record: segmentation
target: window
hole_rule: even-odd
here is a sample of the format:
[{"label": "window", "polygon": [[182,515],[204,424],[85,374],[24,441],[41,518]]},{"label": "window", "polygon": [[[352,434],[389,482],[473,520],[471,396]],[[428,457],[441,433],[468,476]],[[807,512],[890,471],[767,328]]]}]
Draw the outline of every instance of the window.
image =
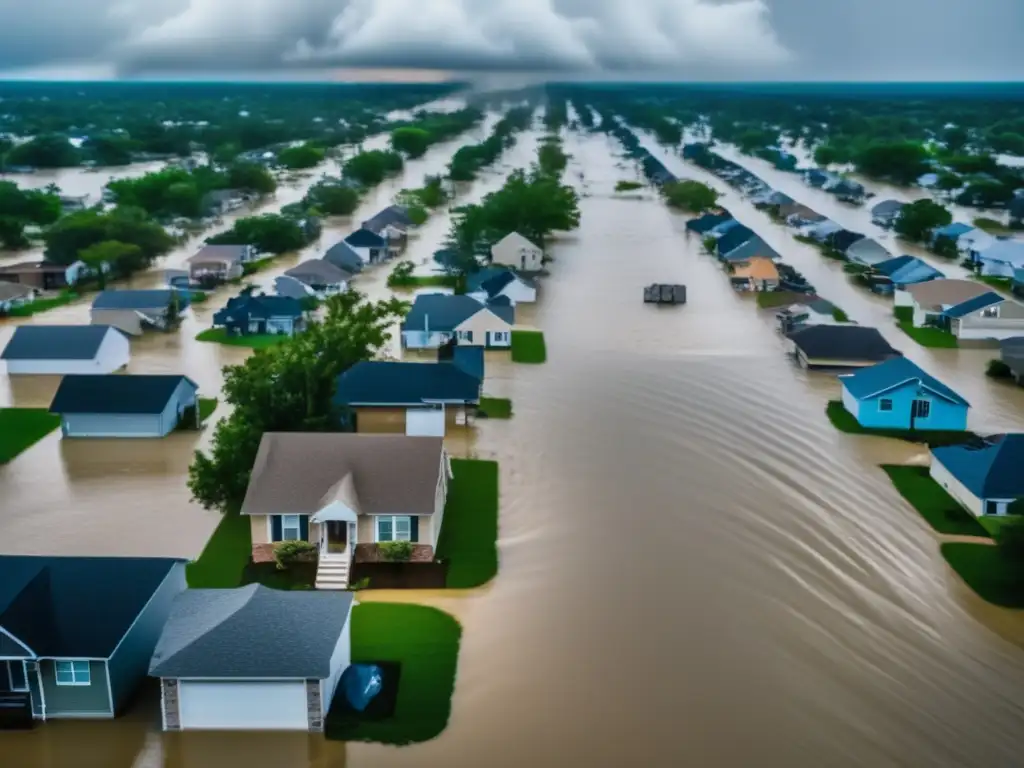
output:
[{"label": "window", "polygon": [[457,331],[456,334],[458,340],[461,341],[472,342],[473,338],[473,331]]},{"label": "window", "polygon": [[509,339],[509,332],[496,332],[498,331],[492,333],[493,343],[508,343]]},{"label": "window", "polygon": [[915,418],[922,419],[927,419],[930,415],[930,408],[931,402],[927,400],[915,400],[914,402]]},{"label": "window", "polygon": [[412,541],[412,522],[410,517],[406,516],[377,517],[377,542],[402,541]]},{"label": "window", "polygon": [[59,686],[87,686],[91,684],[90,667],[88,661],[55,661],[55,670],[56,684]]},{"label": "window", "polygon": [[893,409],[893,403],[892,399],[887,398],[883,398],[879,400],[878,407],[880,411],[887,412],[891,412]]},{"label": "window", "polygon": [[282,541],[301,540],[301,524],[299,515],[281,515],[282,524],[281,531]]},{"label": "window", "polygon": [[981,315],[984,318],[999,318],[999,306],[997,305],[995,306],[987,307],[982,310]]},{"label": "window", "polygon": [[29,690],[24,662],[13,660],[7,662],[9,670],[10,685],[12,691],[20,692]]}]

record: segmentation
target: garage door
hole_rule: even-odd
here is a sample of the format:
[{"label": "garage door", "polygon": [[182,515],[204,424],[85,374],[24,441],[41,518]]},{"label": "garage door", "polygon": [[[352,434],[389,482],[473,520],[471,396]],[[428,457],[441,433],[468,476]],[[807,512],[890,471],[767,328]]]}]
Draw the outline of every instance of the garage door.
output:
[{"label": "garage door", "polygon": [[305,689],[303,681],[253,682],[179,681],[179,705],[181,728],[186,729],[208,729],[231,730],[239,729],[304,730],[308,729]]},{"label": "garage door", "polygon": [[440,409],[406,409],[406,434],[412,436],[445,436],[445,412]]}]

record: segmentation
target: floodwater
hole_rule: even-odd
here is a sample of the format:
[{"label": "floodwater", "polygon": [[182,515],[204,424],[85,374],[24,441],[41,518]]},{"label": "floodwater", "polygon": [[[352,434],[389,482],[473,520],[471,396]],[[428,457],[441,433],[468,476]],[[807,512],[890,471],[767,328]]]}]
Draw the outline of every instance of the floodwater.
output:
[{"label": "floodwater", "polygon": [[[366,592],[359,599],[420,601],[452,612],[464,628],[452,717],[446,732],[429,743],[406,748],[328,743],[317,737],[264,734],[159,734],[152,708],[108,723],[50,722],[33,733],[0,736],[0,753],[11,765],[195,768],[226,764],[273,768],[472,766],[930,766],[1020,766],[1019,735],[1024,718],[1024,626],[1018,613],[994,609],[971,594],[945,566],[930,528],[900,499],[877,464],[927,458],[917,446],[838,434],[824,418],[824,403],[838,391],[834,378],[797,369],[786,357],[771,315],[732,291],[719,266],[658,201],[615,199],[614,183],[636,175],[605,136],[568,137],[572,162],[566,176],[583,186],[581,229],[556,241],[553,264],[530,322],[544,329],[550,358],[543,366],[518,366],[489,359],[487,392],[514,400],[514,419],[479,423],[472,453],[501,461],[500,573],[491,585],[468,593]],[[112,459],[107,474],[71,470],[59,440],[48,439],[0,472],[4,504],[0,532],[5,548],[101,551],[111,545],[161,549],[169,536],[178,552],[193,554],[213,520],[189,511],[182,485],[185,455],[143,480]],[[850,285],[841,272],[728,191],[724,202],[857,320],[878,324],[904,351],[969,397],[974,429],[1024,429],[1024,391],[996,385],[983,377],[983,354],[924,350],[898,335],[884,302]],[[132,365],[182,367],[211,387],[224,351],[198,349],[184,329],[176,359],[155,349]],[[688,305],[656,309],[641,303],[641,286],[654,281],[687,283]],[[671,171],[701,179],[702,172],[661,153]],[[76,537],[61,537],[61,527],[78,518]],[[90,537],[85,516],[103,532]],[[434,152],[420,169],[434,171]]]}]

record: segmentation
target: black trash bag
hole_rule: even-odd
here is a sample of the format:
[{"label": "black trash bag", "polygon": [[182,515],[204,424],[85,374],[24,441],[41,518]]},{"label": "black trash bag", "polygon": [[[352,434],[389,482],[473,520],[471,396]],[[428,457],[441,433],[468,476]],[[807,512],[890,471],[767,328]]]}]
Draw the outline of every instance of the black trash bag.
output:
[{"label": "black trash bag", "polygon": [[374,698],[380,693],[383,683],[383,672],[379,666],[371,664],[353,664],[348,667],[342,675],[340,682],[345,699],[352,708],[362,713]]}]

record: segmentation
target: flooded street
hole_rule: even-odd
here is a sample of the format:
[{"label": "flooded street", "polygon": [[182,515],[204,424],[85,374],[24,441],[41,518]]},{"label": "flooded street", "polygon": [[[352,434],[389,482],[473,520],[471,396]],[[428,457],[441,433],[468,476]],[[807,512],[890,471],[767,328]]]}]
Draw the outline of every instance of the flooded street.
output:
[{"label": "flooded street", "polygon": [[[580,230],[557,239],[537,307],[524,320],[545,330],[548,363],[516,367],[496,352],[488,360],[486,392],[514,401],[511,421],[480,421],[470,454],[501,461],[500,572],[491,585],[468,593],[363,592],[359,599],[426,602],[455,614],[464,629],[451,722],[437,740],[407,748],[332,743],[307,735],[158,733],[152,707],[110,723],[49,722],[31,733],[0,735],[0,765],[78,768],[334,767],[760,766],[822,767],[1019,765],[1024,703],[1024,624],[1021,614],[994,608],[970,593],[945,565],[929,527],[899,496],[877,464],[926,459],[921,447],[841,434],[824,417],[824,403],[839,392],[835,378],[798,369],[786,356],[771,313],[732,291],[719,265],[657,199],[615,199],[614,184],[636,173],[616,159],[620,147],[606,136],[567,136],[568,180],[585,170]],[[52,435],[0,470],[0,538],[6,551],[105,552],[196,555],[216,518],[189,504],[183,478],[195,438],[171,437],[153,448],[102,443],[74,452]],[[892,325],[891,302],[856,287],[831,263],[712,177],[677,157],[656,152],[673,173],[714,183],[727,207],[854,319],[880,328],[893,344],[972,401],[972,429],[1024,429],[1024,390],[997,385],[984,377],[985,350],[927,350]],[[219,367],[247,353],[191,340],[225,296],[219,294],[174,336],[154,335],[133,343],[132,372],[184,371],[211,394],[219,384]],[[366,200],[366,214],[387,203],[395,191],[441,169],[464,138],[408,164],[404,178],[384,185]],[[641,286],[654,281],[688,284],[687,305],[662,309],[641,303]],[[411,243],[412,260],[426,259],[448,226],[439,213]],[[2,403],[46,404],[49,394],[36,382],[0,394]],[[538,136],[529,134],[498,165],[531,161]],[[88,321],[81,305],[42,315],[37,322]],[[502,176],[486,173],[460,199],[469,199],[501,184]],[[383,269],[356,286],[383,296]],[[324,234],[323,247],[348,225]]]}]

